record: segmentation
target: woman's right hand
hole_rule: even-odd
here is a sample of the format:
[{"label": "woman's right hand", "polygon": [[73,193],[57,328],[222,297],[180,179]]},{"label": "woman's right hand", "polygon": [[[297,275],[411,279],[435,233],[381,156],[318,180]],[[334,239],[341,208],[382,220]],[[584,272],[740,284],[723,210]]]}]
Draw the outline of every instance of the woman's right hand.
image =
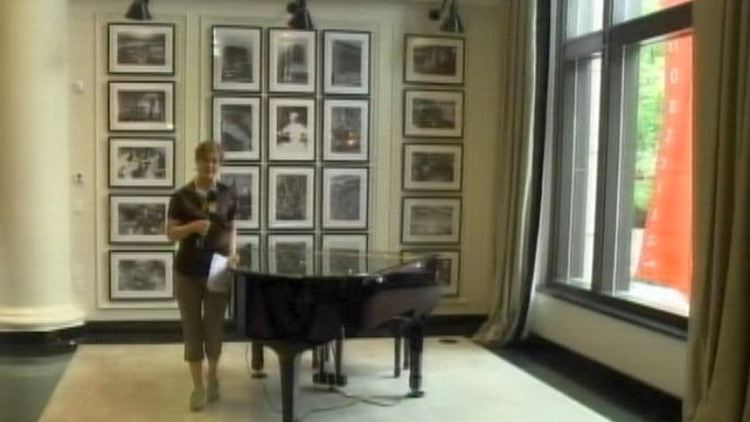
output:
[{"label": "woman's right hand", "polygon": [[204,220],[198,220],[191,222],[193,234],[194,233],[199,234],[199,235],[204,236],[208,233],[210,225],[210,221],[206,219],[202,219]]}]

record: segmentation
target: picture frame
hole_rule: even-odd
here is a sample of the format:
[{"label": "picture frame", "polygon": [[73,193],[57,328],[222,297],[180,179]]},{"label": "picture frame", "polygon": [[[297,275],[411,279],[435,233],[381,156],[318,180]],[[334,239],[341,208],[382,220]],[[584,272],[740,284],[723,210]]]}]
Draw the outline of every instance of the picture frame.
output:
[{"label": "picture frame", "polygon": [[128,138],[110,137],[109,142],[109,158],[108,162],[109,188],[174,188],[175,175],[174,138]]},{"label": "picture frame", "polygon": [[225,91],[261,92],[262,70],[263,44],[262,29],[258,27],[246,26],[216,25],[212,27],[212,90]]},{"label": "picture frame", "polygon": [[238,233],[236,249],[240,260],[239,264],[242,268],[257,272],[261,271],[263,267],[261,260],[261,236],[258,234],[252,234]]},{"label": "picture frame", "polygon": [[463,146],[459,144],[423,144],[405,143],[403,147],[403,190],[408,191],[460,191],[462,186],[462,164]]},{"label": "picture frame", "polygon": [[109,250],[109,298],[113,301],[160,301],[171,300],[175,298],[173,271],[174,251],[142,250]]},{"label": "picture frame", "polygon": [[175,128],[175,121],[174,82],[170,81],[160,82],[132,81],[109,81],[109,131],[150,132],[173,132]]},{"label": "picture frame", "polygon": [[314,250],[315,238],[315,234],[303,234],[268,234],[267,241],[268,271],[272,274],[307,275],[313,275],[315,272],[315,255]]},{"label": "picture frame", "polygon": [[269,166],[268,175],[268,214],[267,219],[269,229],[313,229],[315,222],[315,168],[311,166]]},{"label": "picture frame", "polygon": [[315,161],[317,132],[316,125],[316,100],[312,98],[289,98],[273,97],[268,99],[268,113],[269,117],[268,130],[268,161]]},{"label": "picture frame", "polygon": [[111,194],[109,198],[109,243],[114,244],[171,244],[166,234],[166,228],[170,196],[163,195]]},{"label": "picture frame", "polygon": [[368,220],[368,208],[369,198],[368,194],[369,182],[368,168],[342,167],[340,168],[323,168],[322,183],[322,196],[323,200],[322,211],[322,229],[366,229]]},{"label": "picture frame", "polygon": [[368,236],[364,233],[360,234],[323,234],[321,241],[321,270],[324,275],[334,275],[357,274],[366,272],[367,268]]},{"label": "picture frame", "polygon": [[458,245],[460,241],[461,221],[461,197],[402,197],[402,205],[401,240],[402,244],[427,244]]},{"label": "picture frame", "polygon": [[305,30],[281,28],[269,28],[268,33],[268,93],[316,93],[317,43],[317,34],[315,30]]},{"label": "picture frame", "polygon": [[422,138],[463,138],[463,121],[464,95],[463,91],[453,90],[420,90],[406,89],[404,93],[403,133],[405,137]]},{"label": "picture frame", "polygon": [[367,161],[369,157],[369,99],[358,99],[326,98],[323,102],[323,161]]},{"label": "picture frame", "polygon": [[260,219],[261,175],[260,166],[245,166],[228,164],[222,166],[220,178],[221,182],[225,184],[235,191],[237,198],[237,211],[235,217],[235,228],[239,230],[255,230],[260,229],[261,224]]},{"label": "picture frame", "polygon": [[171,24],[112,23],[108,23],[108,74],[173,75],[175,57],[174,38],[175,26]]},{"label": "picture frame", "polygon": [[402,256],[408,258],[411,256],[431,254],[437,255],[437,272],[436,276],[437,282],[440,286],[441,296],[446,297],[458,297],[460,290],[460,250],[426,249],[408,249],[402,251]]},{"label": "picture frame", "polygon": [[432,36],[416,34],[406,34],[404,44],[405,48],[404,69],[404,79],[406,83],[439,85],[460,85],[464,84],[465,58],[465,39],[460,37],[440,36]]},{"label": "picture frame", "polygon": [[224,160],[229,161],[258,161],[261,157],[261,128],[262,110],[260,97],[221,97],[215,96],[213,100],[213,112],[212,127],[213,139],[222,145],[224,152]]},{"label": "picture frame", "polygon": [[356,31],[324,30],[323,35],[323,92],[328,95],[370,95],[370,57],[371,53],[370,44],[371,34],[368,32]]}]

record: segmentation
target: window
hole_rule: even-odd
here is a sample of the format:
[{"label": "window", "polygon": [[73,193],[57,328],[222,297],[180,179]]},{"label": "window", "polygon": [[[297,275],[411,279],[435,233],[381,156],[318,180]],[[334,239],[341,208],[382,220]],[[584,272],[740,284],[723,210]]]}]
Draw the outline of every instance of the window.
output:
[{"label": "window", "polygon": [[549,286],[639,316],[662,315],[667,322],[684,319],[688,314],[691,270],[692,102],[692,58],[691,3],[686,0],[557,0],[556,64],[553,68],[555,81],[550,93],[555,105],[549,124],[553,125],[554,181],[553,236]]}]

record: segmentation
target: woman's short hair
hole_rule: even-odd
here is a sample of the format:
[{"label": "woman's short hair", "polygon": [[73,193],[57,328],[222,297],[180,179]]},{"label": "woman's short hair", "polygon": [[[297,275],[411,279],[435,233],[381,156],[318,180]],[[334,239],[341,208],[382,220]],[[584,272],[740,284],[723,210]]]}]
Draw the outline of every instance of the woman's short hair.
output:
[{"label": "woman's short hair", "polygon": [[210,154],[214,154],[218,157],[220,162],[222,162],[224,157],[223,149],[219,143],[209,140],[208,141],[204,141],[198,144],[195,149],[195,160],[197,161],[206,159]]}]

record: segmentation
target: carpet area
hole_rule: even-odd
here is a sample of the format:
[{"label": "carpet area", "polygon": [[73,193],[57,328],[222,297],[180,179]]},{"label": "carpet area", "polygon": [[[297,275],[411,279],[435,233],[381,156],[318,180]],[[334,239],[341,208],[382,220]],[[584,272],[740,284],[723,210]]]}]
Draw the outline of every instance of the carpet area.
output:
[{"label": "carpet area", "polygon": [[[455,338],[456,343],[445,343],[436,338],[425,339],[423,388],[426,394],[422,399],[403,399],[408,389],[408,371],[396,380],[392,375],[393,356],[392,341],[383,338],[350,340],[345,343],[345,370],[350,382],[342,390],[348,397],[311,383],[310,352],[304,354],[301,365],[298,415],[306,421],[477,421],[604,421],[603,417],[488,351],[463,338]],[[265,349],[267,379],[259,380],[249,378],[249,352],[246,343],[226,343],[221,365],[222,399],[198,414],[188,411],[188,399],[191,389],[189,373],[182,359],[182,346],[178,344],[154,345],[85,345],[79,346],[39,420],[51,422],[86,421],[276,421],[281,419],[280,385],[275,353]]]}]

